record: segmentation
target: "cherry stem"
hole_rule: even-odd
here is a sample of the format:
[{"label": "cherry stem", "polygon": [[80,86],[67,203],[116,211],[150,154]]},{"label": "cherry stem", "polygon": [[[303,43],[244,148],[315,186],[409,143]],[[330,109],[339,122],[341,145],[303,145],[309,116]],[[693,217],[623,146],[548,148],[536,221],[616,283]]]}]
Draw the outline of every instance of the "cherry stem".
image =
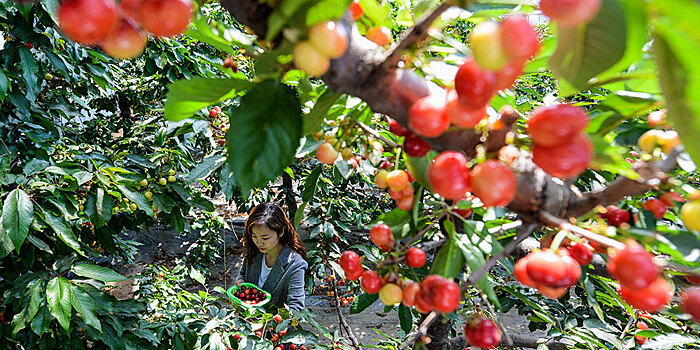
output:
[{"label": "cherry stem", "polygon": [[554,238],[549,248],[553,251],[557,251],[560,247],[563,241],[569,233],[569,232],[565,230],[560,230]]},{"label": "cherry stem", "polygon": [[352,331],[352,329],[349,325],[345,319],[340,307],[341,300],[340,302],[339,295],[336,280],[337,277],[334,270],[331,268],[333,278],[332,278],[331,282],[334,292],[336,310],[338,315],[339,321],[341,328],[341,330],[345,330],[352,343],[353,348],[357,349],[359,347],[359,343],[356,338]]},{"label": "cherry stem", "polygon": [[582,228],[572,224],[547,212],[543,212],[538,216],[541,222],[548,226],[557,228],[574,233],[590,240],[615,249],[621,249],[625,247],[625,244],[616,240],[607,237]]},{"label": "cherry stem", "polygon": [[365,124],[361,122],[355,118],[351,118],[352,121],[362,129],[378,140],[380,140],[388,147],[393,149],[399,147],[397,144],[381,135],[377,131]]}]

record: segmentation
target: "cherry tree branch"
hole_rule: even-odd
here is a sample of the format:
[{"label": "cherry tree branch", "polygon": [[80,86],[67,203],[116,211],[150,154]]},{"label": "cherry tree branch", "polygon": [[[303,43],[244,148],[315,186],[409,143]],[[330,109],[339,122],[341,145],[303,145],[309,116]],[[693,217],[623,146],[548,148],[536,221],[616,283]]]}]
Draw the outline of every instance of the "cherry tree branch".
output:
[{"label": "cherry tree branch", "polygon": [[359,343],[352,330],[352,329],[345,318],[343,313],[340,307],[340,302],[338,290],[336,282],[336,277],[335,272],[332,268],[331,270],[333,273],[332,284],[334,292],[335,301],[335,305],[341,328],[345,330],[352,344],[355,349],[359,348]]},{"label": "cherry tree branch", "polygon": [[427,332],[430,325],[438,319],[440,315],[438,311],[431,311],[422,322],[415,331],[412,332],[407,335],[406,339],[399,350],[404,350],[419,340],[423,337],[427,335]]}]

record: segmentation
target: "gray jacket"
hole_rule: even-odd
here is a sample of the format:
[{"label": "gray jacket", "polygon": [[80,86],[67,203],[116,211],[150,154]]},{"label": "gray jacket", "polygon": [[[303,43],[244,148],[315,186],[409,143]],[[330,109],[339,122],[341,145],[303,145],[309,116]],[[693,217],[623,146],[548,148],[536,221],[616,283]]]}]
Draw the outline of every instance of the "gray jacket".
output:
[{"label": "gray jacket", "polygon": [[[302,311],[305,307],[305,272],[308,267],[307,263],[302,256],[294,251],[289,246],[284,246],[281,251],[279,256],[268,276],[266,281],[261,288],[267,291],[271,294],[271,302],[278,307],[282,307],[286,304],[293,310]],[[245,259],[238,275],[236,281],[240,280],[257,285],[259,280],[262,265],[263,254],[259,253],[251,261]]]}]

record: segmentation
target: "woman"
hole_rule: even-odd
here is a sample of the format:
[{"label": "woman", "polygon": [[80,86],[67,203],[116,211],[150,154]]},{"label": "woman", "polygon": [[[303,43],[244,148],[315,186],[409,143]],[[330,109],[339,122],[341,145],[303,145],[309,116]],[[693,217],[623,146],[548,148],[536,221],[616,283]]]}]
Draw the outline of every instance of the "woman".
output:
[{"label": "woman", "polygon": [[305,296],[304,292],[305,274],[308,265],[305,260],[306,252],[297,233],[285,214],[280,207],[273,203],[262,203],[255,207],[246,221],[244,235],[242,240],[244,256],[243,264],[237,278],[237,283],[247,282],[252,283],[271,294],[271,302],[278,307],[282,307],[286,304],[290,309],[299,311],[305,308]]}]

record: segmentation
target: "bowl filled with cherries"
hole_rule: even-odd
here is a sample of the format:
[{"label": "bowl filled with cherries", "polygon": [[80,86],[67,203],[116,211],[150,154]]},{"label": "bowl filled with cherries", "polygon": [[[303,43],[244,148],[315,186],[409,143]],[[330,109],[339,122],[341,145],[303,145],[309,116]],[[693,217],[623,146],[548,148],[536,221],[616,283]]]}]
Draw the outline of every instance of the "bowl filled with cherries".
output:
[{"label": "bowl filled with cherries", "polygon": [[264,305],[270,301],[271,297],[270,293],[259,288],[255,284],[249,283],[241,283],[240,285],[229,288],[227,293],[233,304],[238,305],[250,312],[254,311],[255,309]]}]

